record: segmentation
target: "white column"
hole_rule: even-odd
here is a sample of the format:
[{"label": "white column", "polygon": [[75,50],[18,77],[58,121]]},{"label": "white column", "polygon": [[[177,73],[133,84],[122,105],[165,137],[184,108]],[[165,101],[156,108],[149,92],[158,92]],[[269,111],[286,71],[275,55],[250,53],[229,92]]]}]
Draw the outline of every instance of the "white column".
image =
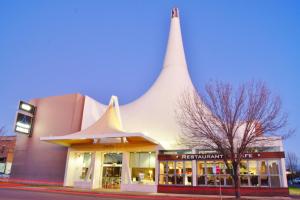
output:
[{"label": "white column", "polygon": [[[194,160],[192,162],[192,172],[193,186],[196,186],[197,184],[197,162],[198,161]],[[194,149],[192,149],[192,153],[195,154],[196,152],[196,150]]]},{"label": "white column", "polygon": [[155,169],[155,185],[158,185],[159,183],[160,168],[160,164],[158,158],[159,150],[156,150],[156,154]]},{"label": "white column", "polygon": [[93,163],[94,165],[92,171],[93,169],[92,174],[92,188],[90,189],[95,189],[100,188],[100,184],[101,172],[102,170],[101,169],[102,165],[101,152],[94,152],[94,156],[91,158],[94,158],[94,163]]},{"label": "white column", "polygon": [[131,184],[131,172],[129,166],[130,153],[128,152],[123,152],[122,157],[122,164],[121,185],[121,191],[124,191],[125,189],[124,185],[129,184]]},{"label": "white column", "polygon": [[74,186],[74,179],[75,165],[75,161],[74,163],[75,157],[75,153],[70,150],[70,148],[68,148],[68,151],[66,161],[65,173],[64,180],[64,186]]},{"label": "white column", "polygon": [[281,168],[280,173],[281,187],[288,187],[287,179],[286,170],[286,166],[285,159],[283,158],[280,159]]}]

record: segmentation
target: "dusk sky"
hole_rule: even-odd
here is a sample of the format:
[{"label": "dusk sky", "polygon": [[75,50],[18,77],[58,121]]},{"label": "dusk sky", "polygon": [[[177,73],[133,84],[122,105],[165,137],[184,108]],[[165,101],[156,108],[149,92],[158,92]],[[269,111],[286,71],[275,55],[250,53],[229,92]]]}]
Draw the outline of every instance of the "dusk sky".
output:
[{"label": "dusk sky", "polygon": [[162,67],[169,29],[171,7],[178,7],[180,11],[181,26],[187,62],[194,85],[201,90],[208,81],[213,80],[229,81],[235,85],[252,79],[265,81],[274,94],[281,96],[284,110],[289,114],[289,127],[297,129],[295,135],[284,143],[286,150],[300,154],[300,78],[300,1],[255,0],[247,1],[202,1],[198,0],[192,1],[140,1],[83,1],[27,1],[1,0],[0,5],[0,87],[1,96],[0,117],[0,126],[5,125],[7,130],[12,134],[12,127],[19,100],[28,101],[33,98],[37,98],[74,93],[79,93],[90,96],[103,103],[107,103],[112,95],[117,95],[121,104],[129,103],[143,94],[157,78]]}]

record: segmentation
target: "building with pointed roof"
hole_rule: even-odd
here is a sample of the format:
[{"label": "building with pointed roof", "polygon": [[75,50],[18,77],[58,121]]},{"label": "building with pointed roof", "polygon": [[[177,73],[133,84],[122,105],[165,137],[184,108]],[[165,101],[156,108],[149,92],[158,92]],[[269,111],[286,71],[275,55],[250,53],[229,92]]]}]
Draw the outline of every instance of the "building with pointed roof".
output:
[{"label": "building with pointed roof", "polygon": [[[177,8],[172,8],[169,37],[162,69],[156,81],[144,95],[129,104],[119,106],[117,96],[112,96],[108,105],[103,104],[88,96],[77,94],[35,99],[29,102],[37,108],[35,119],[35,123],[31,137],[23,134],[18,134],[14,162],[12,168],[12,178],[20,180],[32,180],[38,182],[58,184],[74,187],[94,189],[100,188],[119,189],[123,191],[156,192],[195,192],[205,194],[217,194],[220,183],[229,195],[232,187],[232,179],[221,160],[219,155],[212,152],[203,151],[201,148],[189,149],[178,144],[178,140],[181,130],[176,118],[179,97],[186,91],[193,91],[194,87],[189,74],[184,51],[180,25],[179,12]],[[269,148],[269,152],[251,153],[245,155],[244,167],[242,169],[241,183],[245,186],[241,193],[248,194],[267,195],[271,193],[277,195],[287,195],[287,189],[283,148],[282,141],[278,142]]]}]

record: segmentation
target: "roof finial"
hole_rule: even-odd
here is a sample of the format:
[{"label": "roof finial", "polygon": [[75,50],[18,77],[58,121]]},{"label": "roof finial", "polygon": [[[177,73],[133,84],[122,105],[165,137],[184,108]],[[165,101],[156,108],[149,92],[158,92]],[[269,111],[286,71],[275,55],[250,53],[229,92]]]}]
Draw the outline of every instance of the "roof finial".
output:
[{"label": "roof finial", "polygon": [[175,7],[176,8],[172,8],[171,17],[172,18],[179,17],[179,9]]}]

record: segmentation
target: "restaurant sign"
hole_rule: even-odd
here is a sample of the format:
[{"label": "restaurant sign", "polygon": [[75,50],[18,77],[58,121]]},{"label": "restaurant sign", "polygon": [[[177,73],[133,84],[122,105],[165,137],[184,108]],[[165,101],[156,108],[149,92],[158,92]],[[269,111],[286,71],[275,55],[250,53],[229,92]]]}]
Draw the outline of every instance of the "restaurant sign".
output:
[{"label": "restaurant sign", "polygon": [[[159,160],[221,160],[223,159],[223,155],[219,154],[176,154],[178,155],[170,154],[161,154],[157,156]],[[268,158],[284,158],[284,152],[262,152],[258,153],[244,153],[243,155],[243,159],[249,159]]]}]

